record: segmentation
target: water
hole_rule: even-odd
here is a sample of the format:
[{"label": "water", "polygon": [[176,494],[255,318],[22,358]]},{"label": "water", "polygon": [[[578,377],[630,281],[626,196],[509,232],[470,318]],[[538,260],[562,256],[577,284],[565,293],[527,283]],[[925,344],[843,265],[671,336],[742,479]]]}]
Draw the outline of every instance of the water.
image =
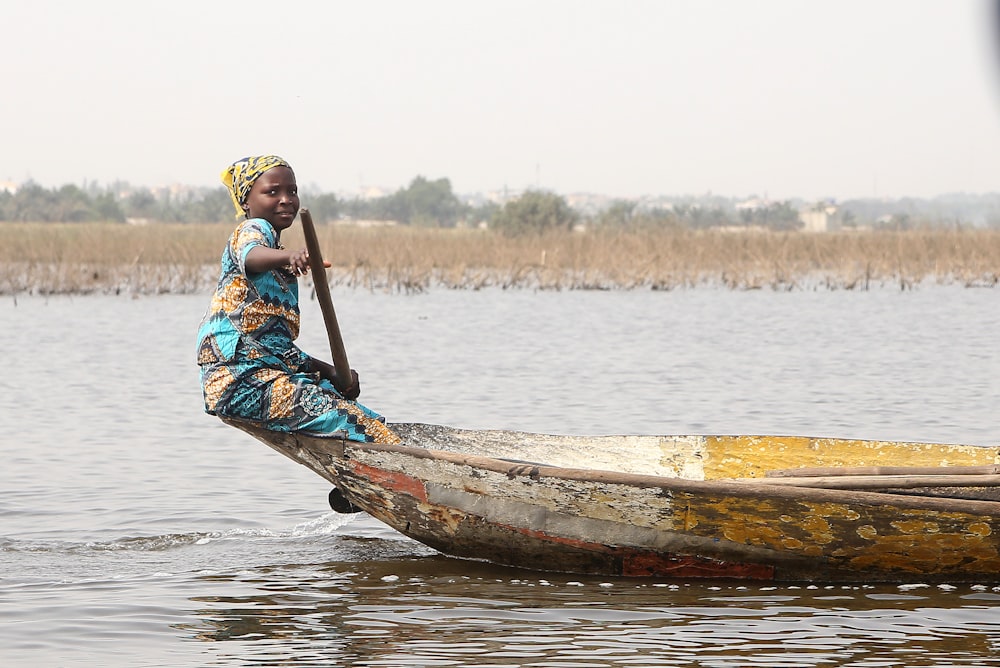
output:
[{"label": "water", "polygon": [[[0,300],[0,329],[7,351],[0,381],[0,665],[9,666],[496,666],[1000,666],[1000,587],[993,585],[786,585],[598,579],[510,570],[445,558],[362,515],[336,515],[326,508],[327,483],[309,471],[202,412],[192,340],[207,296],[21,298]],[[393,420],[559,433],[766,433],[997,444],[999,291],[926,286],[915,291],[811,292],[432,292],[417,297],[342,291],[334,296],[351,362],[361,373],[364,401]],[[316,304],[305,304],[302,348],[320,354],[327,344]]]}]

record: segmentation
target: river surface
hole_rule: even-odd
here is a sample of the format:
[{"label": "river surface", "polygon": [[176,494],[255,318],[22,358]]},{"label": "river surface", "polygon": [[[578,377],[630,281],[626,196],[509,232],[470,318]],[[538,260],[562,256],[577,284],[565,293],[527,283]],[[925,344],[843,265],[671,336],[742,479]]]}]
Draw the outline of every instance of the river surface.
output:
[{"label": "river surface", "polygon": [[[0,666],[526,666],[550,668],[640,666],[1000,666],[1000,587],[995,583],[943,585],[790,585],[590,578],[512,570],[445,558],[364,515],[339,515],[328,510],[326,481],[203,412],[194,357],[194,335],[209,296],[4,297],[0,303],[0,332],[7,347],[0,384]],[[349,356],[362,378],[362,401],[393,420],[568,434],[788,434],[988,444],[1000,444],[1000,290],[924,285],[915,290],[746,292],[700,289],[665,292],[432,291],[410,296],[347,290],[334,295]],[[305,303],[301,347],[321,355],[327,344],[318,305]]]}]

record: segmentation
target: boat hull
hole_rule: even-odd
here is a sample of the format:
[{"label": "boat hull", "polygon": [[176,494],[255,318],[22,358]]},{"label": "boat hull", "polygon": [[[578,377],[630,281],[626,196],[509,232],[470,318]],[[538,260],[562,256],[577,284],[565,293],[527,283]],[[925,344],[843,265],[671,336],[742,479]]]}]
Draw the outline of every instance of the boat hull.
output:
[{"label": "boat hull", "polygon": [[[869,491],[783,486],[752,478],[759,464],[736,466],[730,460],[756,461],[751,452],[738,453],[732,440],[713,452],[716,442],[707,437],[596,437],[553,437],[507,432],[482,432],[423,425],[395,425],[406,445],[376,445],[268,431],[243,423],[232,423],[329,480],[351,503],[405,535],[451,556],[534,570],[608,576],[741,579],[815,582],[1000,581],[1000,502]],[[770,450],[787,450],[781,461],[846,465],[883,464],[906,450],[920,463],[998,464],[1000,453],[994,448],[822,440],[829,445],[823,456],[806,457],[819,440],[755,436],[754,449],[767,437]],[[584,459],[589,448],[607,458],[633,459],[656,474],[568,466],[573,458]],[[833,454],[833,450],[864,452],[869,445],[867,458]],[[568,458],[558,454],[560,444],[572,452]],[[536,463],[561,459],[560,465]]]}]

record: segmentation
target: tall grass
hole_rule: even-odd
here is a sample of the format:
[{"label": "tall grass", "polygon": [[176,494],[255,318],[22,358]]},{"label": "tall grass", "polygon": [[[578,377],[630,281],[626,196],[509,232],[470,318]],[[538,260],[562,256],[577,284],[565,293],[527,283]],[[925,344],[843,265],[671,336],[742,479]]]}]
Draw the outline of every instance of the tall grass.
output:
[{"label": "tall grass", "polygon": [[[909,289],[927,281],[975,286],[995,286],[1000,280],[1000,230],[931,230],[898,232],[809,234],[799,233],[738,233],[711,231],[556,232],[539,236],[508,237],[482,230],[450,230],[394,227],[368,228],[323,225],[318,231],[325,259],[331,261],[330,284],[398,292],[419,292],[433,288],[464,289],[500,288],[557,290],[670,289],[716,286],[739,290],[864,289],[887,286]],[[0,246],[0,294],[107,293],[191,293],[212,291],[217,277],[219,257],[233,226],[214,224],[187,224],[135,226],[103,224],[36,224],[0,223],[5,241]],[[283,235],[287,247],[304,246],[298,224]]]}]

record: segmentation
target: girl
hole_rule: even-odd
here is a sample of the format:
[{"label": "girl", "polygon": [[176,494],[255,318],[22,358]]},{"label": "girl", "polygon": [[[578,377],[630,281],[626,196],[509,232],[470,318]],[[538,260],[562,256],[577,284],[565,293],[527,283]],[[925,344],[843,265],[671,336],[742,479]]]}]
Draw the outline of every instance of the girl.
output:
[{"label": "girl", "polygon": [[239,217],[243,217],[222,254],[220,279],[210,306],[200,326],[198,336],[198,357],[206,413],[256,422],[275,431],[300,431],[323,436],[335,436],[363,442],[394,443],[400,439],[386,426],[382,417],[354,401],[360,393],[357,373],[352,370],[353,382],[350,388],[335,388],[336,371],[332,365],[309,356],[295,345],[300,323],[297,277],[309,271],[307,249],[287,250],[280,243],[280,233],[292,225],[300,207],[295,175],[288,163],[276,155],[247,157],[225,169],[221,179],[228,188]]}]

